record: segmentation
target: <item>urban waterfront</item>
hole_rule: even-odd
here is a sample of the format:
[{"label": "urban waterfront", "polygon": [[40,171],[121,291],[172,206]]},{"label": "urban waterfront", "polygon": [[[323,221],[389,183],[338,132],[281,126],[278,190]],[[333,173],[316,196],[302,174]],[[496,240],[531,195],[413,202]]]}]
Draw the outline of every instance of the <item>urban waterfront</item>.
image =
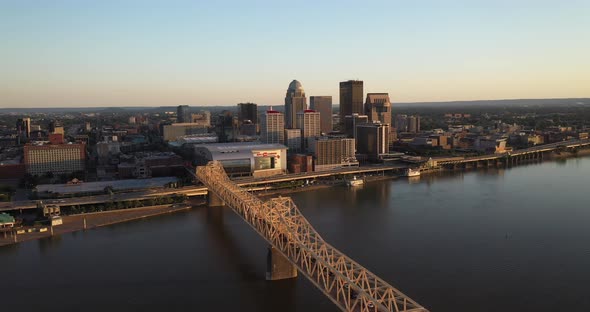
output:
[{"label": "urban waterfront", "polygon": [[[405,179],[369,183],[358,189],[339,187],[296,193],[291,196],[307,218],[327,241],[432,311],[589,311],[590,301],[585,292],[590,275],[590,248],[586,242],[590,237],[590,210],[587,206],[587,177],[590,173],[590,158],[574,158],[510,168],[436,174],[409,181]],[[0,249],[0,266],[5,270],[0,292],[12,301],[7,305],[29,310],[34,307],[46,310],[79,310],[83,308],[118,310],[156,310],[182,307],[187,310],[294,311],[338,311],[336,307],[302,276],[297,279],[274,282],[265,282],[266,244],[243,220],[226,208],[222,215],[217,208],[198,207],[189,211],[4,247]]]}]

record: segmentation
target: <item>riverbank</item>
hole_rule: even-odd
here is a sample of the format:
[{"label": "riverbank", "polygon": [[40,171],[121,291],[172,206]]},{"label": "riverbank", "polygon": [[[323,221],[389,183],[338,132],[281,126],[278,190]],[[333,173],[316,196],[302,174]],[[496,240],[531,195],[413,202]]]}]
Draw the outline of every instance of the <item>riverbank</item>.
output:
[{"label": "riverbank", "polygon": [[127,209],[103,212],[89,213],[76,215],[62,216],[63,224],[58,226],[52,227],[46,225],[34,227],[24,227],[14,230],[19,232],[11,233],[8,232],[0,234],[0,247],[25,241],[44,238],[82,230],[95,228],[150,217],[191,209],[192,206],[187,204],[176,204],[172,205],[165,205]]}]

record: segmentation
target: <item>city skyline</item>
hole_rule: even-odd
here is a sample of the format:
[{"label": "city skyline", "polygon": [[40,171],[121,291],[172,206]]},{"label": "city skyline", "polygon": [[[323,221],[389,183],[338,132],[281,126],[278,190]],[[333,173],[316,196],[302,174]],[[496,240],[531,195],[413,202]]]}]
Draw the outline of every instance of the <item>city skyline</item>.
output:
[{"label": "city skyline", "polygon": [[[384,2],[300,2],[296,8],[285,2],[259,1],[245,3],[129,2],[124,4],[108,1],[86,4],[64,1],[32,4],[26,2],[0,3],[0,35],[4,38],[0,58],[0,107],[177,106],[234,105],[241,102],[253,102],[262,105],[279,105],[284,97],[284,86],[293,79],[301,81],[308,95],[331,95],[338,104],[338,82],[353,79],[365,81],[365,93],[388,92],[392,102],[413,102],[545,98],[573,98],[590,97],[590,62],[586,56],[590,53],[590,22],[586,17],[590,12],[590,4],[575,0],[566,4],[527,0],[516,3],[504,1],[490,3],[461,1],[451,3],[423,2],[419,4],[398,1]],[[319,23],[286,23],[301,16]],[[293,49],[294,37],[301,48]]]}]

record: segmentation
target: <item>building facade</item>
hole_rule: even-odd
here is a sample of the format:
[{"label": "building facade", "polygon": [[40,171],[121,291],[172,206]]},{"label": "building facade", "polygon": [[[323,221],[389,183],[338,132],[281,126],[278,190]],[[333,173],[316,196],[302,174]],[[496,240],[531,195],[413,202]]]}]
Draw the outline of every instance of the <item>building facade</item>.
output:
[{"label": "building facade", "polygon": [[228,175],[251,175],[257,177],[263,177],[286,173],[287,169],[287,147],[280,144],[263,144],[241,143],[220,143],[218,144],[206,144],[195,146],[195,161],[196,165],[204,165],[213,160],[220,161]]},{"label": "building facade", "polygon": [[332,119],[332,96],[310,96],[310,109],[314,110],[320,113],[320,128],[322,133],[328,133],[333,130]]},{"label": "building facade", "polygon": [[285,119],[283,113],[271,109],[262,114],[260,130],[261,142],[268,144],[284,144],[284,123]]},{"label": "building facade", "polygon": [[297,153],[301,152],[302,146],[301,129],[285,129],[285,135],[284,137],[285,141],[285,145],[288,147],[288,151],[291,155],[291,153]]},{"label": "building facade", "polygon": [[284,116],[285,120],[284,122],[285,128],[296,128],[296,117],[298,112],[303,111],[307,109],[307,105],[305,93],[300,82],[294,79],[289,85],[286,93],[285,102],[285,114]]},{"label": "building facade", "polygon": [[382,155],[389,153],[390,131],[390,125],[378,123],[365,123],[357,126],[357,134],[356,143],[357,153],[366,155],[369,160],[375,161],[380,159]]},{"label": "building facade", "polygon": [[345,116],[344,123],[344,131],[349,138],[356,138],[356,133],[357,125],[363,124],[369,122],[368,116],[364,115],[355,114],[351,115]]},{"label": "building facade", "polygon": [[165,141],[175,141],[179,138],[188,135],[200,134],[204,134],[208,132],[208,127],[206,126],[195,123],[177,123],[169,125],[163,125],[163,137]]},{"label": "building facade", "polygon": [[202,112],[190,114],[190,121],[188,121],[188,122],[208,127],[211,125],[211,113],[208,111],[200,111]]},{"label": "building facade", "polygon": [[66,174],[84,170],[86,155],[85,144],[61,144],[53,145],[49,144],[41,145],[26,144],[24,148],[24,161],[27,173],[34,175],[42,175],[51,172],[54,174]]},{"label": "building facade", "polygon": [[365,107],[365,114],[367,115],[370,122],[379,122],[383,124],[392,125],[391,103],[388,93],[368,93],[366,98]]},{"label": "building facade", "polygon": [[297,113],[297,126],[301,131],[302,150],[306,152],[308,148],[308,144],[307,140],[310,138],[317,137],[321,135],[320,122],[320,113],[313,110],[305,110]]},{"label": "building facade", "polygon": [[348,81],[340,82],[340,118],[341,124],[347,115],[358,114],[364,114],[363,105],[363,81],[353,80]]},{"label": "building facade", "polygon": [[177,108],[177,123],[190,123],[191,121],[190,110],[188,105],[179,105]]},{"label": "building facade", "polygon": [[238,106],[238,120],[240,124],[244,123],[244,121],[248,120],[252,122],[253,124],[257,124],[258,122],[258,117],[257,104],[253,103],[239,103]]},{"label": "building facade", "polygon": [[317,137],[309,140],[310,150],[314,158],[314,171],[322,171],[354,166],[358,166],[358,162],[355,156],[355,140],[348,138],[339,138]]}]

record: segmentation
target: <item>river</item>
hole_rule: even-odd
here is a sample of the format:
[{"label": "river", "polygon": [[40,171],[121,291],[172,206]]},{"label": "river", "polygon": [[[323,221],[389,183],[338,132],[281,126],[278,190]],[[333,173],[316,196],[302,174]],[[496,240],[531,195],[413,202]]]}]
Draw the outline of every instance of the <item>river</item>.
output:
[{"label": "river", "polygon": [[[452,311],[589,311],[590,253],[590,158],[575,158],[566,160],[533,164],[506,169],[493,169],[428,175],[415,180],[404,179],[373,182],[357,189],[338,187],[296,193],[291,196],[307,218],[327,241],[433,312]],[[44,311],[306,311],[339,311],[326,297],[302,276],[296,279],[272,282],[265,281],[266,243],[243,221],[228,209],[197,207],[192,210],[0,248],[0,296],[3,306],[29,311],[38,308]]]}]

